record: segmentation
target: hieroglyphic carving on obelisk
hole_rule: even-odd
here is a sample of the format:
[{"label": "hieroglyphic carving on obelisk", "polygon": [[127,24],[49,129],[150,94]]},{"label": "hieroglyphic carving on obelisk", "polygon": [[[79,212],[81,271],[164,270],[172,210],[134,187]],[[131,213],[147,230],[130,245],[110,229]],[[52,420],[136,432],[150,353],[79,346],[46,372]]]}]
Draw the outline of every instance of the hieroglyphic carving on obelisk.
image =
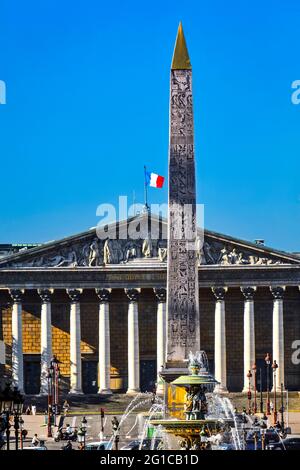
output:
[{"label": "hieroglyphic carving on obelisk", "polygon": [[193,115],[192,92],[192,70],[181,23],[178,29],[171,70],[170,107],[169,175],[168,246],[167,295],[167,316],[168,326],[166,367],[180,367],[188,356],[189,351],[197,351],[200,347],[199,302],[198,277],[196,247],[197,228],[196,223],[196,196],[195,173]]}]

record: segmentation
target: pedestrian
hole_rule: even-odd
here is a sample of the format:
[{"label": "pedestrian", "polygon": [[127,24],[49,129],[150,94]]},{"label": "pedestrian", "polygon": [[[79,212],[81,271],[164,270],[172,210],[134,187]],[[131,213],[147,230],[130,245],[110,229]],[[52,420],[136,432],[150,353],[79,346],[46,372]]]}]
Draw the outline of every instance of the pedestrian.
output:
[{"label": "pedestrian", "polygon": [[68,441],[62,448],[62,450],[73,450],[72,448],[72,444],[70,440],[68,440]]},{"label": "pedestrian", "polygon": [[272,401],[270,403],[270,407],[271,413],[273,413],[274,407],[274,405]]},{"label": "pedestrian", "polygon": [[66,424],[66,428],[65,432],[67,436],[71,436],[71,435],[73,432],[71,427],[70,424]]},{"label": "pedestrian", "polygon": [[31,408],[32,415],[36,415],[36,405],[32,405]]},{"label": "pedestrian", "polygon": [[31,445],[35,447],[37,447],[38,446],[40,442],[38,438],[38,435],[36,434],[35,433],[32,439],[31,444]]},{"label": "pedestrian", "polygon": [[69,410],[70,406],[67,400],[65,400],[63,404],[64,416],[67,416],[67,414]]},{"label": "pedestrian", "polygon": [[30,415],[31,413],[31,409],[29,405],[28,405],[25,412],[27,414],[25,415]]},{"label": "pedestrian", "polygon": [[275,427],[275,428],[278,432],[282,430],[282,427],[279,421],[277,421]]}]

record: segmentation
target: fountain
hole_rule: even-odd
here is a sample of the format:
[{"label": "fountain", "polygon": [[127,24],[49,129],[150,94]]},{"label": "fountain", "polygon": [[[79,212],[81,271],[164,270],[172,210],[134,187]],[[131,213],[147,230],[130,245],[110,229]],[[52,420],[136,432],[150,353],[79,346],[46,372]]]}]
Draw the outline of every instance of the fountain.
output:
[{"label": "fountain", "polygon": [[[217,396],[213,393],[214,386],[218,383],[214,377],[209,373],[207,357],[204,351],[199,351],[195,353],[190,352],[189,357],[188,375],[181,375],[166,386],[171,388],[171,393],[168,393],[168,403],[165,404],[170,416],[162,419],[155,417],[149,420],[150,426],[159,427],[165,433],[181,438],[180,445],[181,449],[199,449],[206,450],[212,448],[212,444],[217,440],[212,437],[219,436],[220,440],[226,430],[231,431],[232,439],[235,448],[240,448],[239,434],[236,430],[236,424],[234,421],[234,413],[226,413],[226,406],[221,397],[219,399],[220,409],[217,409],[215,397]],[[174,387],[179,388],[179,393],[176,394],[178,400],[174,408],[172,389]],[[228,400],[227,406],[232,407],[232,403]],[[182,400],[178,397],[184,395]]]}]

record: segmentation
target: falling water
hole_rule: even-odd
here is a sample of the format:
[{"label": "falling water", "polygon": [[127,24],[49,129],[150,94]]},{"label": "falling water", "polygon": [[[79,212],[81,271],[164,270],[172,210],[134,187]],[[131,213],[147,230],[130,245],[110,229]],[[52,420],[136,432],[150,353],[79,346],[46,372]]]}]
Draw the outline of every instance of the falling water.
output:
[{"label": "falling water", "polygon": [[143,442],[144,440],[147,436],[147,432],[149,424],[154,415],[156,415],[159,413],[161,413],[161,415],[164,411],[164,404],[162,403],[153,403],[149,411],[148,417],[145,420],[144,426],[139,447],[139,450],[143,449],[142,448]]},{"label": "falling water", "polygon": [[[151,393],[139,393],[133,398],[126,408],[124,414],[123,414],[119,423],[119,429],[121,429],[121,427],[130,414],[132,413],[138,408],[149,403],[153,398],[153,394]],[[110,445],[111,444],[114,438],[114,434],[113,433],[109,440]]]}]

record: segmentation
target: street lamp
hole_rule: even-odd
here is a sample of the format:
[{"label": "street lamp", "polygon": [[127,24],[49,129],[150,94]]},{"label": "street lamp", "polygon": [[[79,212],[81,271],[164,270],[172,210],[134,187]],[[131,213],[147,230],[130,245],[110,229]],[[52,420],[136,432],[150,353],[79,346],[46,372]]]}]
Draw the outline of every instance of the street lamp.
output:
[{"label": "street lamp", "polygon": [[115,450],[118,450],[119,436],[119,423],[118,419],[114,416],[111,422],[112,423],[113,439],[114,440]]},{"label": "street lamp", "polygon": [[84,416],[81,422],[81,425],[78,434],[78,442],[83,445],[82,451],[83,450],[85,450],[86,444],[86,437],[87,425],[87,421],[85,417]]},{"label": "street lamp", "polygon": [[257,370],[255,362],[252,367],[254,379],[253,378],[254,382],[254,413],[258,412],[257,411],[257,391],[256,380],[256,376]]},{"label": "street lamp", "polygon": [[266,431],[265,429],[261,429],[261,450],[265,450],[265,437]]},{"label": "street lamp", "polygon": [[262,370],[260,367],[259,372],[259,376],[260,392],[260,413],[262,414],[264,413],[263,406],[263,400],[262,383]]},{"label": "street lamp", "polygon": [[276,390],[277,386],[276,381],[276,373],[278,366],[276,360],[274,360],[272,366],[274,377],[273,383],[274,389],[274,407],[273,422],[275,426],[277,422],[277,401]]},{"label": "street lamp", "polygon": [[59,396],[59,383],[60,375],[59,362],[55,354],[53,356],[50,362],[50,367],[52,375],[52,400],[54,415],[54,425],[56,425],[56,417],[59,411],[58,412]]},{"label": "street lamp", "polygon": [[266,410],[266,414],[269,415],[271,414],[270,409],[270,398],[269,394],[270,390],[270,386],[269,382],[270,376],[270,371],[271,357],[269,353],[267,353],[265,357],[266,368],[267,378],[267,397]]},{"label": "street lamp", "polygon": [[10,450],[10,430],[11,426],[10,421],[10,417],[13,416],[14,418],[15,440],[16,450],[18,450],[18,438],[19,424],[23,407],[24,400],[20,392],[16,386],[12,391],[9,383],[7,383],[4,390],[0,395],[0,411],[3,417],[4,424],[3,428],[6,432],[7,446],[7,450]]},{"label": "street lamp", "polygon": [[282,382],[281,384],[281,406],[280,410],[281,414],[281,424],[282,432],[283,432],[285,427],[284,420],[284,400],[283,396],[284,392],[284,386]]},{"label": "street lamp", "polygon": [[249,416],[251,413],[251,400],[252,396],[251,391],[251,379],[252,375],[251,370],[249,370],[247,376],[249,382],[248,383],[248,395],[247,393],[248,399],[248,410]]},{"label": "street lamp", "polygon": [[100,428],[101,426],[99,437],[100,435],[100,440],[103,440],[104,438],[104,417],[105,415],[104,410],[102,407],[100,410]]},{"label": "street lamp", "polygon": [[48,413],[47,432],[47,437],[52,437],[51,419],[52,417],[52,375],[53,367],[51,370],[51,365],[49,369],[48,367],[47,381],[48,387],[48,408],[47,413]]},{"label": "street lamp", "polygon": [[10,420],[10,416],[12,412],[13,408],[13,396],[12,391],[9,384],[7,383],[3,392],[1,392],[0,399],[0,410],[3,417],[4,424],[3,428],[4,428],[6,432],[6,436],[7,450],[10,450],[10,426],[11,428]]},{"label": "street lamp", "polygon": [[18,450],[18,445],[19,427],[20,429],[19,423],[23,409],[24,400],[20,392],[17,387],[14,387],[13,392],[13,409],[14,419],[15,439],[15,450]]},{"label": "street lamp", "polygon": [[20,449],[23,450],[23,429],[24,421],[21,416],[19,420],[20,428]]}]

